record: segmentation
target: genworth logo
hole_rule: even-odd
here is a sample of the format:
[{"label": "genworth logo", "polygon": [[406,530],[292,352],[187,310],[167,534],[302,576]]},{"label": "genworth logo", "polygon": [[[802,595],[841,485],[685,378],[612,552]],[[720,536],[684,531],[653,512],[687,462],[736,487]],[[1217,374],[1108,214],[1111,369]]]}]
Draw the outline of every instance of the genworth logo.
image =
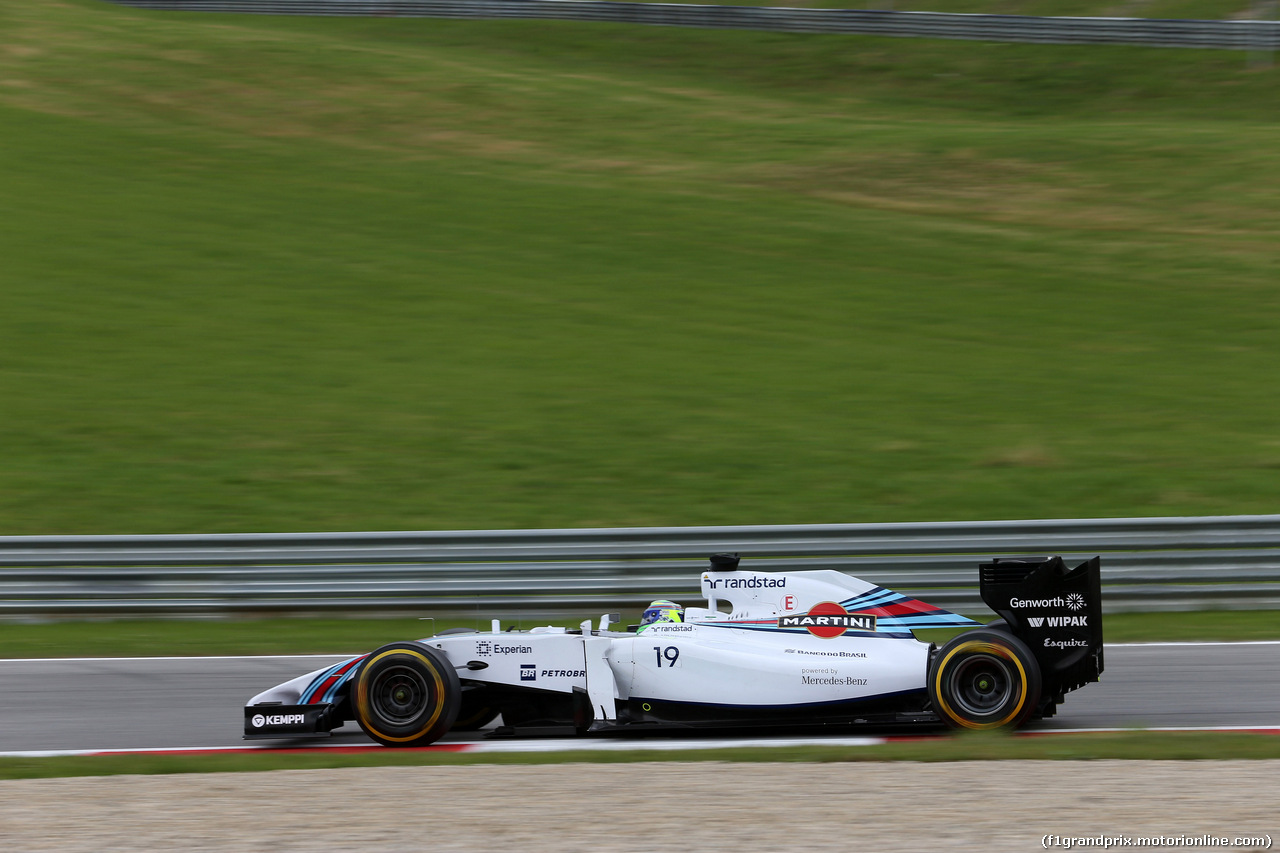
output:
[{"label": "genworth logo", "polygon": [[1079,593],[1069,593],[1066,599],[1066,606],[1073,611],[1081,610],[1085,605],[1084,597]]}]

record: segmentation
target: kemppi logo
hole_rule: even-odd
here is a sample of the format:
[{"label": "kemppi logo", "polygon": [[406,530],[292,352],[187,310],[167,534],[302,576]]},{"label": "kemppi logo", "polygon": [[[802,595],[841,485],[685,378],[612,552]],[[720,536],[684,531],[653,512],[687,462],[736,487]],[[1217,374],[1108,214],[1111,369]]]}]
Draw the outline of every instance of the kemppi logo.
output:
[{"label": "kemppi logo", "polygon": [[306,720],[303,714],[270,715],[255,714],[250,721],[255,728],[259,728],[269,725],[275,726],[284,725],[300,725]]}]

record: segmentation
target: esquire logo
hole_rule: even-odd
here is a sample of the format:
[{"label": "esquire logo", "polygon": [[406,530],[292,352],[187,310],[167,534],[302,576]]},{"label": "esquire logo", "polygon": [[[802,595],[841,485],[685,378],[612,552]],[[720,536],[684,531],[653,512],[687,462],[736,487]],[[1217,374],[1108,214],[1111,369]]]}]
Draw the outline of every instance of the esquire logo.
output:
[{"label": "esquire logo", "polygon": [[497,654],[531,654],[533,651],[532,647],[527,645],[508,645],[486,641],[478,641],[476,645],[476,654],[483,656],[487,656]]},{"label": "esquire logo", "polygon": [[1088,642],[1082,639],[1074,638],[1063,640],[1054,640],[1050,638],[1045,638],[1044,645],[1047,648],[1056,648],[1060,650],[1075,647],[1088,647]]},{"label": "esquire logo", "polygon": [[281,725],[295,725],[304,723],[304,715],[300,714],[272,715],[267,715],[257,714],[252,717],[251,722],[256,729],[268,725],[276,726]]},{"label": "esquire logo", "polygon": [[835,638],[850,630],[875,632],[876,618],[873,614],[859,613],[849,613],[841,604],[834,602],[822,602],[811,607],[807,614],[782,616],[777,619],[778,628],[804,628],[814,635],[823,638]]}]

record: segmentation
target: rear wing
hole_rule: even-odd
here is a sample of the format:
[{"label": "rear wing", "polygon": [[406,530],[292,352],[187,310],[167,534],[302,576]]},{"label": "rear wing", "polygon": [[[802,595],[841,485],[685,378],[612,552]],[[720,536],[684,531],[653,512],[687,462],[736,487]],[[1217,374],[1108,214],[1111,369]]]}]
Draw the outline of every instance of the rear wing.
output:
[{"label": "rear wing", "polygon": [[996,560],[980,564],[980,591],[983,601],[1007,623],[1012,633],[1028,645],[1039,663],[1043,680],[1042,697],[1060,702],[1064,693],[1098,680],[1104,668],[1099,556],[1070,569],[1061,556]]}]

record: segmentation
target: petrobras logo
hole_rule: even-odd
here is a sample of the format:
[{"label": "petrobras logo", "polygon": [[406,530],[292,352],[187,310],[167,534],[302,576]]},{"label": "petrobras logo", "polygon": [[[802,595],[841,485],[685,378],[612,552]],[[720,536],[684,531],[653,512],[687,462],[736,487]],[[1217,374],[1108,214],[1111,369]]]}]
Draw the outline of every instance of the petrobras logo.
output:
[{"label": "petrobras logo", "polygon": [[520,681],[536,681],[537,677],[537,664],[520,664]]},{"label": "petrobras logo", "polygon": [[1047,637],[1044,641],[1044,647],[1049,648],[1056,648],[1060,650],[1075,647],[1088,647],[1088,642],[1082,639],[1074,638],[1063,640],[1054,640]]},{"label": "petrobras logo", "polygon": [[1048,608],[1066,608],[1074,611],[1078,611],[1084,608],[1086,603],[1084,597],[1079,593],[1070,593],[1065,597],[1059,596],[1043,599],[1026,599],[1014,598],[1010,600],[1010,607],[1017,609]]},{"label": "petrobras logo", "polygon": [[1030,627],[1036,628],[1043,627],[1067,627],[1071,626],[1082,627],[1088,627],[1087,616],[1038,617],[1027,617],[1027,621]]},{"label": "petrobras logo", "polygon": [[257,714],[252,717],[251,722],[255,728],[261,728],[268,725],[274,726],[289,725],[299,725],[304,723],[305,719],[304,715],[300,714],[274,715],[267,715]]},{"label": "petrobras logo", "polygon": [[777,621],[778,628],[804,628],[814,635],[823,638],[834,638],[842,635],[849,630],[875,632],[876,618],[873,614],[861,613],[849,613],[841,604],[834,602],[823,602],[812,606],[807,614],[780,616]]},{"label": "petrobras logo", "polygon": [[476,651],[478,655],[485,656],[507,654],[532,654],[533,650],[531,646],[525,645],[509,645],[487,641],[478,641],[476,647]]},{"label": "petrobras logo", "polygon": [[714,590],[745,589],[786,588],[787,577],[771,577],[751,576],[743,578],[733,577],[715,578],[704,576],[710,588]]},{"label": "petrobras logo", "polygon": [[585,670],[552,670],[548,669],[541,671],[541,676],[545,678],[547,677],[554,678],[585,678]]}]

